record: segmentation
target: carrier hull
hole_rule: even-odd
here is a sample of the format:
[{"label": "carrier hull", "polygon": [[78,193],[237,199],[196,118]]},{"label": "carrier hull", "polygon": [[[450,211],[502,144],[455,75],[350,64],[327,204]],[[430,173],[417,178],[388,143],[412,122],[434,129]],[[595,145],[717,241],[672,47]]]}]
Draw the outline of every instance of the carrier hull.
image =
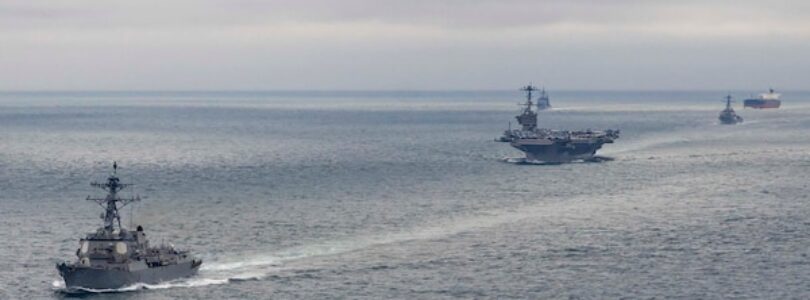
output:
[{"label": "carrier hull", "polygon": [[593,159],[597,151],[606,143],[611,143],[613,142],[599,139],[576,141],[553,141],[545,139],[517,139],[510,143],[511,146],[525,153],[527,159],[544,162],[559,163],[581,160],[588,160]]},{"label": "carrier hull", "polygon": [[140,283],[149,284],[154,284],[195,275],[201,265],[201,261],[189,260],[176,264],[142,269],[133,271],[125,270],[96,268],[77,266],[69,264],[61,264],[57,265],[57,269],[64,280],[67,288],[72,289],[111,290],[125,287]]}]

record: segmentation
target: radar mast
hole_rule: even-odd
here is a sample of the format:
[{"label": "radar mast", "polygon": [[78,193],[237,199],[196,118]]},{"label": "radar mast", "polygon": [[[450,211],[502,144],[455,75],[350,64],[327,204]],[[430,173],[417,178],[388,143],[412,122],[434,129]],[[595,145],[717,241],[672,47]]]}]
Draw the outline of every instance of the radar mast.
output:
[{"label": "radar mast", "polygon": [[533,102],[532,101],[532,92],[539,90],[530,84],[520,89],[521,91],[525,91],[527,94],[525,103],[520,105],[525,107],[520,115],[516,116],[516,118],[519,124],[522,125],[522,130],[527,131],[531,131],[537,128],[537,115],[532,109]]},{"label": "radar mast", "polygon": [[521,105],[525,105],[524,113],[527,112],[531,112],[531,108],[533,104],[532,99],[532,93],[533,91],[537,91],[538,89],[530,84],[520,89],[523,91],[527,93],[526,99],[527,98],[526,102]]},{"label": "radar mast", "polygon": [[730,94],[725,97],[726,107],[726,111],[733,110],[731,107],[732,98]]},{"label": "radar mast", "polygon": [[108,178],[106,183],[92,182],[91,186],[99,188],[108,192],[105,198],[93,198],[88,195],[87,200],[96,202],[100,206],[106,210],[102,217],[104,221],[104,231],[110,233],[114,232],[117,222],[117,227],[120,231],[122,228],[119,210],[127,205],[141,200],[139,196],[124,198],[118,196],[118,193],[125,188],[133,186],[133,184],[120,183],[120,180],[117,176],[117,162],[113,162],[113,172]]}]

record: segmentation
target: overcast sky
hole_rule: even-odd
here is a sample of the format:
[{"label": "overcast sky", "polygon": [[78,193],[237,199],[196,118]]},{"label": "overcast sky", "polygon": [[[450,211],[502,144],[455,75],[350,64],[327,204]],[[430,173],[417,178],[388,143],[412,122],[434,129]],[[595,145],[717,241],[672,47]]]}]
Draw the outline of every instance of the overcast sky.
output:
[{"label": "overcast sky", "polygon": [[286,89],[512,89],[530,81],[554,89],[764,89],[771,86],[783,89],[810,89],[810,1],[702,1],[558,0],[548,1],[498,0],[419,0],[397,1],[371,0],[298,0],[294,1],[212,0],[50,1],[0,0],[0,90],[263,90]]}]

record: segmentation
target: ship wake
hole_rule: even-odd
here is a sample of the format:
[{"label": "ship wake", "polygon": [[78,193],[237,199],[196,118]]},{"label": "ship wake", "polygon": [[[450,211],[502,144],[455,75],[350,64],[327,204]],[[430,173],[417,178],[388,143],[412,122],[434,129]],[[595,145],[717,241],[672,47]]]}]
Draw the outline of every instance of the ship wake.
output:
[{"label": "ship wake", "polygon": [[262,280],[285,271],[295,271],[307,266],[306,260],[318,257],[340,255],[371,248],[414,241],[433,240],[466,232],[489,228],[530,218],[540,218],[567,211],[567,207],[557,207],[547,204],[541,205],[530,205],[517,210],[513,208],[501,209],[454,217],[414,228],[379,234],[352,236],[269,252],[240,253],[232,256],[203,256],[205,262],[196,276],[157,284],[137,284],[118,289],[101,290],[89,289],[67,290],[61,280],[53,283],[58,292],[62,294],[127,292],[176,288],[186,288],[230,284],[247,281]]},{"label": "ship wake", "polygon": [[[229,257],[204,257],[204,262],[198,274],[193,277],[175,280],[157,284],[146,284],[140,283],[117,289],[66,289],[62,280],[54,281],[55,292],[67,295],[76,295],[98,293],[115,293],[176,288],[189,288],[228,284],[249,281],[262,280],[271,276],[287,270],[294,271],[302,267],[295,264],[287,267],[288,263],[324,256],[339,255],[368,248],[419,240],[427,240],[440,238],[480,228],[484,228],[515,221],[515,215],[509,213],[505,214],[493,212],[483,215],[470,216],[447,220],[438,224],[390,233],[350,237],[271,252],[243,253]],[[518,219],[531,215],[521,215]]]}]

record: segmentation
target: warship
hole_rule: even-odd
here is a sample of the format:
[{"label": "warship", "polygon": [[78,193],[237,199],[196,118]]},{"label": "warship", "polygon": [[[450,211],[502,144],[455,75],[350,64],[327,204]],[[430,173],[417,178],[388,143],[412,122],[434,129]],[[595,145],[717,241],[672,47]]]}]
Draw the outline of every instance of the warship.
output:
[{"label": "warship", "polygon": [[751,98],[744,100],[744,108],[764,109],[771,108],[779,108],[781,104],[780,98],[781,94],[775,92],[774,89],[769,89],[769,92],[760,94],[758,98]]},{"label": "warship", "polygon": [[550,109],[551,107],[550,101],[548,95],[545,90],[545,88],[544,88],[540,91],[540,95],[537,100],[537,104],[536,105],[538,110],[543,110]]},{"label": "warship", "polygon": [[726,106],[724,110],[720,112],[719,117],[718,117],[721,123],[727,125],[732,125],[743,122],[743,118],[735,113],[735,112],[731,106],[732,98],[729,94],[725,97]]},{"label": "warship", "polygon": [[77,291],[113,290],[139,283],[152,284],[195,275],[203,261],[193,257],[189,251],[178,250],[170,245],[150,246],[142,226],[138,225],[134,232],[122,227],[119,211],[127,205],[141,200],[139,196],[128,198],[119,197],[118,192],[133,185],[121,183],[116,174],[119,166],[114,161],[113,172],[104,183],[91,183],[91,186],[103,189],[109,193],[103,198],[92,198],[88,196],[87,200],[95,202],[104,209],[102,227],[80,239],[75,261],[58,263],[56,267],[69,291]]},{"label": "warship", "polygon": [[520,89],[527,93],[526,102],[521,104],[522,110],[516,118],[521,128],[512,130],[510,121],[509,127],[497,141],[510,143],[511,146],[524,152],[527,160],[545,163],[559,163],[570,162],[579,160],[588,161],[599,160],[595,155],[597,150],[601,148],[603,144],[612,143],[619,137],[620,130],[607,130],[601,131],[589,130],[558,130],[541,128],[537,128],[537,113],[532,110],[532,92],[538,90],[532,84]]}]

